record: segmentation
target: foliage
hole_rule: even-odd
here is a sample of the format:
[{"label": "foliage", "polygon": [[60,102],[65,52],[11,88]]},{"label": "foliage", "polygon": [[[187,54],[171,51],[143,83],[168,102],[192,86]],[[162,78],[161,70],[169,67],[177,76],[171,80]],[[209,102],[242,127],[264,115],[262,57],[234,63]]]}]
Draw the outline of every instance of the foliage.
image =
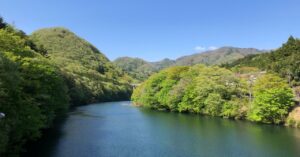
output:
[{"label": "foliage", "polygon": [[275,75],[271,74],[267,74],[258,79],[254,87],[254,96],[255,96],[253,104],[250,109],[250,111],[248,114],[248,119],[254,121],[262,122],[267,123],[274,123],[276,124],[283,123],[287,115],[290,108],[294,105],[293,100],[294,95],[291,89],[288,85],[285,80]]},{"label": "foliage", "polygon": [[2,28],[4,29],[0,29],[0,87],[0,111],[5,113],[6,117],[0,120],[0,130],[1,134],[0,143],[0,156],[17,156],[21,150],[22,146],[26,141],[35,139],[40,136],[40,129],[49,127],[56,116],[64,112],[68,106],[68,100],[67,89],[61,76],[58,69],[54,65],[50,63],[37,52],[33,50],[27,44],[26,38],[19,35],[16,29],[14,33],[11,29]]},{"label": "foliage", "polygon": [[181,57],[175,60],[166,59],[156,62],[148,62],[138,58],[123,57],[119,58],[114,61],[115,65],[119,67],[126,72],[133,78],[136,79],[136,82],[140,82],[146,80],[150,75],[163,69],[172,66],[185,66],[199,64],[214,65],[218,65],[224,63],[230,63],[236,60],[244,57],[248,55],[256,54],[266,52],[251,48],[241,48],[227,47],[223,47],[218,49],[201,53],[197,53],[192,55]]},{"label": "foliage", "polygon": [[18,30],[6,23],[0,17],[0,112],[5,113],[5,117],[0,120],[0,156],[12,157],[17,156],[23,150],[23,146],[28,141],[37,139],[41,134],[41,130],[51,126],[55,118],[66,112],[70,104],[84,104],[90,102],[128,99],[132,90],[129,84],[131,80],[124,72],[117,68],[102,54],[92,45],[65,29],[60,28],[56,28],[41,30],[33,34],[31,38],[22,31]]},{"label": "foliage", "polygon": [[215,66],[211,67],[207,67],[202,65],[197,65],[190,67],[173,67],[163,70],[158,73],[153,75],[140,86],[133,91],[132,99],[136,104],[154,109],[204,114],[204,115],[219,116],[226,118],[243,119],[247,118],[249,120],[257,122],[278,124],[284,122],[287,116],[289,109],[294,105],[293,100],[293,94],[291,89],[288,85],[285,80],[274,74],[265,74],[255,75],[254,86],[252,95],[252,86],[249,82],[245,81],[249,79],[253,73],[257,73],[257,69],[249,68],[244,69],[244,73],[249,72],[251,75],[246,77],[244,75],[236,74],[229,70]]},{"label": "foliage", "polygon": [[117,59],[114,62],[114,64],[130,75],[133,79],[134,78],[137,83],[147,79],[150,75],[160,70],[173,64],[174,62],[174,61],[167,59],[157,62],[148,62],[143,60],[139,58],[122,57]]},{"label": "foliage", "polygon": [[241,119],[245,118],[246,115],[249,107],[249,101],[245,98],[239,98],[235,97],[228,101],[227,101],[223,104],[221,114],[222,117],[227,118]]},{"label": "foliage", "polygon": [[128,84],[131,80],[124,72],[116,67],[96,48],[85,40],[80,38],[65,28],[55,27],[57,28],[48,28],[39,30],[33,33],[30,38],[36,45],[41,46],[46,49],[48,58],[60,68],[70,90],[71,103],[76,105],[99,101],[120,100],[129,99],[131,92],[131,86]]},{"label": "foliage", "polygon": [[247,66],[250,67],[256,67],[262,70],[265,70],[278,73],[282,77],[286,78],[291,86],[295,86],[299,84],[300,80],[300,68],[299,70],[300,64],[300,40],[295,38],[291,36],[286,43],[285,43],[279,48],[269,53],[253,55],[245,57],[245,58],[238,60],[230,64],[222,65],[225,67],[234,68]]},{"label": "foliage", "polygon": [[[235,78],[233,73],[226,69],[215,67],[206,67],[202,65],[196,65],[192,67],[172,67],[164,70],[152,76],[133,92],[132,100],[138,104],[155,109],[176,111],[183,112],[189,112],[198,113],[216,116],[222,116],[223,107],[225,103],[232,101],[233,97],[243,98],[245,94],[241,87],[242,87],[242,83],[240,83],[239,79]],[[233,117],[230,115],[225,115],[223,116]],[[228,112],[229,108],[224,112]],[[238,117],[242,118],[243,116]]]},{"label": "foliage", "polygon": [[[239,80],[235,78],[233,73],[225,69],[220,68],[216,67],[210,67],[199,66],[191,71],[195,75],[190,85],[188,85],[184,96],[183,97],[182,101],[179,105],[179,111],[185,111],[205,114],[217,116],[221,115],[221,109],[225,101],[231,100],[233,96],[239,97],[243,97],[243,92],[240,88],[241,84]],[[218,103],[213,100],[213,99],[217,99]],[[197,73],[193,72],[195,69]]]},{"label": "foliage", "polygon": [[288,117],[287,118],[286,123],[285,125],[293,127],[300,127],[300,109],[299,105],[297,106],[290,112]]}]

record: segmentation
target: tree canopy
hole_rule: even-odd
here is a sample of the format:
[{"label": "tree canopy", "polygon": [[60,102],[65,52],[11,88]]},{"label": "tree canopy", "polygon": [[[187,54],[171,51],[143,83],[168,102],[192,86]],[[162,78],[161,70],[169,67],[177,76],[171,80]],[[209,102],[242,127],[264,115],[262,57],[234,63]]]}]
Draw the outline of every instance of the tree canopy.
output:
[{"label": "tree canopy", "polygon": [[191,66],[196,64],[215,65],[219,65],[223,63],[230,63],[236,60],[252,54],[257,54],[267,52],[256,49],[250,48],[223,47],[222,47],[215,50],[199,53],[194,54],[181,57],[175,60],[172,60],[167,58],[160,61],[154,62],[148,62],[144,60],[139,58],[121,57],[114,61],[115,65],[119,67],[126,72],[133,78],[134,78],[136,82],[140,82],[146,80],[150,75],[163,69],[168,67],[175,66]]},{"label": "tree canopy", "polygon": [[238,60],[230,64],[225,64],[222,66],[229,68],[235,68],[247,66],[250,67],[256,67],[262,70],[266,70],[272,72],[278,73],[281,77],[286,78],[291,86],[296,86],[300,85],[299,83],[300,79],[300,44],[300,40],[291,36],[286,43],[285,43],[279,48],[269,53],[259,54],[247,56],[244,58]]},{"label": "tree canopy", "polygon": [[73,104],[83,104],[97,101],[120,100],[129,99],[131,92],[131,86],[129,85],[131,78],[120,69],[115,66],[95,47],[83,39],[82,39],[67,29],[59,27],[42,29],[33,32],[30,38],[37,46],[42,47],[47,50],[47,55],[50,61],[60,68],[70,90],[70,96]]},{"label": "tree canopy", "polygon": [[18,156],[23,149],[23,145],[30,140],[34,140],[41,136],[41,130],[51,126],[55,118],[65,113],[70,105],[86,104],[87,103],[97,101],[120,100],[129,99],[132,90],[129,84],[130,78],[124,72],[117,68],[102,54],[93,46],[70,31],[60,28],[45,29],[45,34],[41,31],[35,33],[31,36],[27,36],[23,31],[17,29],[6,23],[0,17],[0,112],[5,113],[5,117],[0,120],[0,156],[12,157]]},{"label": "tree canopy", "polygon": [[[290,109],[294,106],[293,100],[294,96],[292,90],[288,85],[287,81],[274,74],[269,74],[251,75],[247,77],[243,75],[239,75],[227,69],[215,66],[209,67],[202,65],[196,65],[191,67],[173,67],[163,70],[158,73],[153,75],[133,92],[132,99],[137,105],[148,107],[153,109],[183,112],[196,113],[205,115],[218,116],[226,118],[242,119],[246,119],[257,122],[279,124],[284,122]],[[253,79],[252,83],[248,80]]]}]

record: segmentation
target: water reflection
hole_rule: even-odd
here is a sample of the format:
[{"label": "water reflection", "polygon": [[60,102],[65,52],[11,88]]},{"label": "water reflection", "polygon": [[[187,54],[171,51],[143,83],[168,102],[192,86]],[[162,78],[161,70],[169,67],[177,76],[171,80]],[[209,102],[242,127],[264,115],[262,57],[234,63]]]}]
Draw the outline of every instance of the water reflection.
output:
[{"label": "water reflection", "polygon": [[95,104],[79,107],[70,113],[68,118],[64,120],[44,137],[41,141],[33,147],[27,156],[60,157],[72,156],[73,157],[91,156],[115,157],[121,156],[130,157],[140,156],[147,157],[160,156],[183,157],[183,156],[212,157],[226,156],[231,157],[280,157],[284,156],[289,157],[296,157],[300,156],[300,130],[278,126],[256,124],[244,121],[237,121],[196,115],[153,111],[148,109],[133,107],[130,102],[113,102],[107,103]]}]

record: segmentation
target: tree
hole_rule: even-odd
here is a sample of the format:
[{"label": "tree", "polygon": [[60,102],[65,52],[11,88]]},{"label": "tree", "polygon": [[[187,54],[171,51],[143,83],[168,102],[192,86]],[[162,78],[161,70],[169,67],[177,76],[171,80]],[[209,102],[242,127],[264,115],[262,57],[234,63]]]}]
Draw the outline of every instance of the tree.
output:
[{"label": "tree", "polygon": [[206,99],[205,99],[204,103],[206,107],[205,108],[204,113],[208,114],[209,115],[215,116],[219,116],[220,113],[223,105],[224,104],[224,100],[222,98],[220,94],[216,93],[210,93]]},{"label": "tree", "polygon": [[283,123],[288,113],[288,110],[294,105],[293,100],[294,95],[291,89],[288,85],[285,80],[274,74],[266,74],[257,80],[254,86],[254,101],[251,107],[247,118],[252,121],[267,123],[271,123],[278,124]]},{"label": "tree", "polygon": [[235,60],[232,64],[222,65],[229,68],[237,69],[236,68],[248,66],[252,67],[256,67],[260,69],[261,70],[266,70],[270,72],[274,72],[279,74],[281,78],[282,77],[286,78],[289,82],[291,86],[296,86],[300,85],[300,61],[299,63],[300,57],[300,40],[291,36],[290,36],[287,41],[286,43],[285,43],[279,48],[273,51],[266,53],[254,55],[250,55],[236,61]]},{"label": "tree", "polygon": [[[224,103],[230,102],[234,98],[242,98],[245,91],[245,86],[241,86],[241,82],[237,77],[236,79],[232,72],[226,69],[217,67],[207,67],[203,65],[197,65],[190,67],[173,67],[163,70],[158,73],[153,75],[134,91],[132,98],[133,101],[137,104],[155,109],[161,110],[161,109],[173,111],[197,113],[215,116],[222,116],[223,107]],[[235,113],[233,117],[236,116],[242,117],[245,111],[236,109],[236,107],[232,108],[227,107],[226,112],[230,112],[229,109],[236,110],[233,112],[243,112],[242,114]]]},{"label": "tree", "polygon": [[[42,34],[42,39],[30,38],[23,31],[18,30],[6,23],[0,17],[0,112],[5,113],[5,118],[0,119],[0,156],[13,157],[17,156],[22,150],[25,143],[29,141],[34,140],[41,136],[41,129],[45,129],[51,127],[54,119],[63,114],[68,108],[70,104],[74,105],[97,101],[121,100],[128,99],[132,90],[129,84],[130,79],[126,74],[116,67],[103,55],[97,49],[87,42],[74,34],[64,29],[51,29],[50,33],[46,35]],[[60,38],[67,38],[64,42]]]},{"label": "tree", "polygon": [[225,118],[243,119],[245,118],[249,107],[249,101],[245,98],[240,98],[234,97],[233,99],[229,101],[225,101],[222,107],[221,113],[220,115]]},{"label": "tree", "polygon": [[5,23],[2,17],[0,17],[0,29],[2,29],[6,27],[7,25],[6,21]]}]

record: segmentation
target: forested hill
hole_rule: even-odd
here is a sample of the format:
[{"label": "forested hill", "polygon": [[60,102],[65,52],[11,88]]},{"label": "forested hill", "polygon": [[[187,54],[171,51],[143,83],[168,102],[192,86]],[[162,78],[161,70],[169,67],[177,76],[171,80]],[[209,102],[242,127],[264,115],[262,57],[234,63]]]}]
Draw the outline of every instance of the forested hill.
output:
[{"label": "forested hill", "polygon": [[59,27],[49,28],[41,29],[35,32],[33,32],[30,38],[36,44],[46,50],[47,52],[46,56],[62,70],[70,88],[70,95],[73,104],[79,104],[97,101],[119,100],[128,98],[130,95],[129,77],[120,69],[114,65],[95,47],[83,39],[82,39],[67,29]]},{"label": "forested hill", "polygon": [[294,100],[298,102],[298,104],[290,113],[286,121],[287,125],[298,127],[300,127],[300,108],[299,104],[300,98],[300,39],[295,38],[291,36],[286,43],[285,43],[279,48],[275,50],[268,53],[253,55],[248,56],[244,58],[238,60],[230,64],[224,64],[223,67],[229,68],[235,71],[240,73],[244,71],[245,67],[249,67],[247,69],[255,67],[265,71],[278,74],[287,81],[290,87],[292,87],[295,96]]},{"label": "forested hill", "polygon": [[239,119],[246,119],[252,121],[264,123],[284,124],[289,126],[300,127],[300,108],[299,104],[300,100],[300,40],[292,37],[290,37],[280,48],[271,52],[262,54],[252,55],[236,61],[230,64],[224,64],[223,67],[213,66],[207,66],[199,64],[192,66],[176,66],[164,69],[159,72],[152,75],[137,88],[133,91],[132,100],[138,105],[160,110],[166,110],[180,112],[189,112],[221,117]]},{"label": "forested hill", "polygon": [[252,48],[243,48],[227,47],[223,47],[218,49],[204,52],[181,57],[175,60],[165,59],[161,61],[155,62],[148,62],[142,59],[138,58],[122,57],[115,60],[114,63],[128,73],[132,77],[139,81],[142,81],[149,77],[153,73],[165,68],[176,65],[182,66],[199,64],[214,65],[219,65],[225,63],[230,63],[236,60],[252,54],[259,54],[267,51],[264,51]]},{"label": "forested hill", "polygon": [[148,62],[142,59],[138,58],[124,57],[120,57],[114,61],[114,64],[120,68],[124,71],[128,73],[131,77],[135,79],[135,81],[139,82],[148,78],[151,74],[169,66],[173,65],[175,62],[175,61],[167,59],[157,62]]},{"label": "forested hill", "polygon": [[279,49],[272,51],[269,53],[250,55],[246,57],[233,62],[229,64],[225,64],[222,66],[229,68],[236,68],[248,66],[249,67],[256,67],[262,70],[265,70],[275,72],[280,74],[280,75],[288,80],[291,86],[298,86],[300,81],[300,39],[295,38],[291,36],[286,43],[283,44]]},{"label": "forested hill", "polygon": [[0,110],[1,114],[0,121],[0,157],[17,157],[23,150],[23,146],[26,142],[37,139],[41,136],[41,130],[51,126],[55,118],[67,111],[70,105],[82,105],[90,102],[116,100],[128,100],[131,94],[132,90],[129,84],[130,78],[119,69],[113,65],[110,61],[93,46],[86,41],[78,37],[73,33],[66,29],[62,28],[52,28],[39,30],[30,36],[6,23],[0,17]]}]

